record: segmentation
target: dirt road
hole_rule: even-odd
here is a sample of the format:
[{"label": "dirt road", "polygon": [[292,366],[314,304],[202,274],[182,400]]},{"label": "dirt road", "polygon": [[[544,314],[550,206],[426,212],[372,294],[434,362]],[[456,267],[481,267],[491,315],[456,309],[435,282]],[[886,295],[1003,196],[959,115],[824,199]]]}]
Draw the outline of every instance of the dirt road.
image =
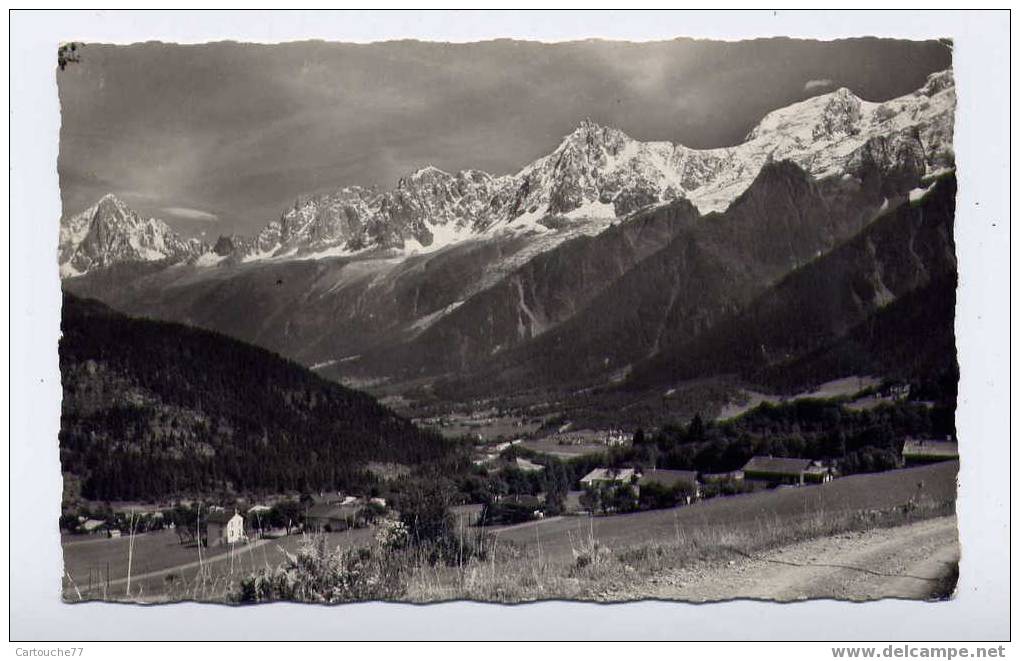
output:
[{"label": "dirt road", "polygon": [[[687,568],[653,578],[651,586],[644,585],[639,588],[644,597],[700,602],[743,598],[788,601],[816,598],[867,600],[886,598],[924,599],[933,597],[960,559],[956,517],[944,517],[895,528],[878,529],[862,533],[848,533],[793,545],[749,558]],[[612,600],[634,598],[624,592],[605,596]]]}]

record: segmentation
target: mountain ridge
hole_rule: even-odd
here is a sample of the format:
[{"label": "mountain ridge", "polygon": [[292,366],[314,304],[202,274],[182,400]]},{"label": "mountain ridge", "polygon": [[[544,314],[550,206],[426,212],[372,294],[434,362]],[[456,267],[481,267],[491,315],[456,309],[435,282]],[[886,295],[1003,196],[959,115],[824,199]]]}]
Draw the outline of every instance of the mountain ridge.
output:
[{"label": "mountain ridge", "polygon": [[[434,251],[469,240],[490,239],[501,234],[547,234],[548,224],[593,225],[588,234],[642,209],[685,197],[702,213],[724,210],[748,187],[763,165],[774,160],[792,160],[814,177],[858,175],[876,164],[893,170],[908,162],[922,175],[945,167],[951,160],[952,122],[955,106],[955,88],[950,70],[933,73],[918,91],[881,103],[863,101],[845,87],[769,112],[738,146],[694,150],[678,143],[635,140],[622,131],[585,119],[550,152],[511,175],[495,176],[472,168],[451,173],[427,165],[400,179],[394,189],[385,191],[359,186],[345,186],[326,193],[299,196],[288,210],[252,237],[220,237],[211,248],[203,244],[189,252],[175,251],[160,258],[206,266],[273,259],[349,256],[372,251],[387,251],[397,257]],[[71,264],[61,248],[62,276],[68,277],[116,262],[149,258],[128,252]]]}]

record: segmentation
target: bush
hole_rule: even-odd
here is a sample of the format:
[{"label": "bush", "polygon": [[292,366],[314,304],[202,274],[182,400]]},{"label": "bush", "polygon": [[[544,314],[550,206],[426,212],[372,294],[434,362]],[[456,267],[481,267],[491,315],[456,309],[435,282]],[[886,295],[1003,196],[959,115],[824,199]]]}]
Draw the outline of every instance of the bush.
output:
[{"label": "bush", "polygon": [[390,551],[402,549],[407,547],[409,543],[409,534],[405,525],[400,520],[386,519],[381,522],[378,533],[376,535],[376,540],[382,548]]},{"label": "bush", "polygon": [[411,543],[415,545],[426,544],[442,540],[452,534],[453,518],[450,512],[452,501],[451,490],[438,483],[419,482],[408,486],[408,491],[400,498],[400,519],[407,531]]},{"label": "bush", "polygon": [[273,569],[261,570],[243,579],[234,598],[241,603],[250,603],[283,600],[317,603],[338,603],[399,598],[403,594],[400,563],[366,548],[328,548],[324,537],[308,538],[295,554],[287,554],[287,561]]},{"label": "bush", "polygon": [[530,521],[534,519],[535,506],[526,503],[504,502],[494,502],[486,505],[480,514],[478,524],[482,526],[491,525],[510,525]]},{"label": "bush", "polygon": [[612,559],[612,554],[610,549],[595,538],[591,529],[588,534],[572,546],[573,564],[570,570],[572,576],[592,575],[600,573],[608,566]]}]

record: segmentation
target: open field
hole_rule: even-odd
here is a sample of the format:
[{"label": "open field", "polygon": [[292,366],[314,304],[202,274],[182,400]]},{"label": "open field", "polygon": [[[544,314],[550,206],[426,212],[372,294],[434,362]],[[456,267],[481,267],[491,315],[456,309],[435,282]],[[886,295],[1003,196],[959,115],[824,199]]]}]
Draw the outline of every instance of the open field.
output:
[{"label": "open field", "polygon": [[[219,594],[244,574],[264,567],[278,564],[285,557],[281,551],[294,552],[302,542],[302,535],[298,534],[276,539],[258,540],[232,548],[223,546],[202,549],[202,562],[200,567],[198,549],[193,545],[180,545],[175,532],[163,530],[136,536],[131,564],[131,594],[134,598],[161,595],[183,589],[186,584],[194,584],[196,577],[202,572],[210,594]],[[66,572],[62,583],[65,598],[76,599],[79,591],[84,599],[102,598],[105,592],[114,598],[127,597],[128,552],[129,538],[123,537],[118,539],[97,538],[75,539],[66,537],[62,545]],[[376,531],[372,527],[325,534],[330,545],[356,546],[370,544]]]},{"label": "open field", "polygon": [[439,424],[429,420],[416,420],[421,426],[432,429],[448,438],[459,438],[465,436],[478,437],[487,442],[514,439],[534,432],[541,426],[540,422],[531,421],[522,416],[501,416],[495,415],[476,418],[452,414],[445,417],[443,423]]},{"label": "open field", "polygon": [[833,516],[843,513],[877,511],[902,506],[913,500],[939,502],[955,500],[958,462],[947,462],[929,466],[871,474],[853,475],[824,484],[765,491],[706,500],[690,506],[601,517],[569,517],[545,521],[532,529],[493,530],[502,539],[526,546],[539,544],[547,557],[566,558],[571,557],[573,544],[591,531],[595,539],[613,549],[671,540],[695,530],[753,531],[767,525],[788,525],[820,515]]},{"label": "open field", "polygon": [[521,444],[522,448],[563,459],[569,459],[580,456],[605,452],[609,449],[605,444],[592,442],[591,443],[561,444],[554,435],[537,439],[526,439]]},{"label": "open field", "polygon": [[574,599],[613,602],[649,599],[712,601],[740,598],[792,600],[822,598],[865,600],[888,598],[928,599],[945,598],[953,592],[960,547],[954,518],[957,464],[947,463],[927,467],[845,478],[827,484],[722,498],[687,507],[608,517],[562,517],[498,529],[496,539],[514,543],[494,562],[470,562],[461,567],[414,572],[405,599],[417,602],[457,599],[491,600],[512,603],[546,599]]},{"label": "open field", "polygon": [[849,397],[865,389],[877,386],[881,383],[878,378],[867,376],[862,377],[846,377],[821,384],[812,390],[806,391],[790,396],[781,396],[746,390],[742,391],[741,401],[732,401],[724,405],[715,420],[722,422],[738,417],[764,403],[779,404],[800,399],[831,399],[841,397]]}]

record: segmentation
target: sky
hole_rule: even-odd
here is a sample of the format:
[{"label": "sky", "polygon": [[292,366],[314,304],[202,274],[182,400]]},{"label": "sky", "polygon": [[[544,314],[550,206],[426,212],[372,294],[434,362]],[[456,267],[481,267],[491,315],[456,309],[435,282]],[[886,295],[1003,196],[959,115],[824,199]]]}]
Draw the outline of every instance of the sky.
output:
[{"label": "sky", "polygon": [[590,41],[551,44],[504,40],[461,45],[404,41],[363,44],[304,42],[276,45],[222,43],[191,45],[151,43],[122,46],[84,44],[78,61],[56,72],[62,112],[59,172],[65,216],[77,213],[107,193],[115,193],[143,215],[160,217],[185,235],[253,234],[292,205],[299,195],[351,185],[394,187],[400,177],[428,164],[450,171],[474,167],[496,175],[511,173],[550,151],[585,117],[618,128],[640,140],[668,140],[699,149],[737,144],[768,111],[844,86],[870,101],[883,101],[919,88],[929,73],[951,67],[951,47],[945,43],[866,39],[829,42],[781,39],[728,42],[681,39],[646,43]]}]

